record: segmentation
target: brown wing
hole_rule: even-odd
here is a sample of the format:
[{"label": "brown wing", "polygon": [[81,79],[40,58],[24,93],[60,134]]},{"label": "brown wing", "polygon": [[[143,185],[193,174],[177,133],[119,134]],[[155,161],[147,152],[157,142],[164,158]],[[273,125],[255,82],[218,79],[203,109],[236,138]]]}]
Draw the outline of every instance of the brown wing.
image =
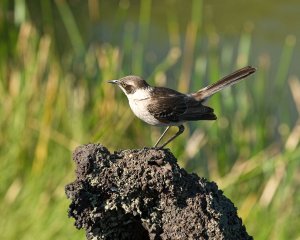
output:
[{"label": "brown wing", "polygon": [[186,95],[178,92],[171,89],[163,88],[156,88],[153,94],[152,103],[148,105],[148,110],[155,118],[164,123],[174,123],[184,121],[207,120],[215,120],[216,118],[215,114],[213,113],[213,109],[202,105],[201,103]]}]

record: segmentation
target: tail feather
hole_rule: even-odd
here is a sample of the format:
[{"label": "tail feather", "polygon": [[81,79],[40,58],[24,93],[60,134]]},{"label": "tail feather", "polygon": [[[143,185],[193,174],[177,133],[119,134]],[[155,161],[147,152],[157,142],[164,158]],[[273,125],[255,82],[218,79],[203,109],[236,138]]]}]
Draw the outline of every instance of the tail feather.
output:
[{"label": "tail feather", "polygon": [[217,92],[238,82],[248,76],[254,73],[257,70],[253,67],[249,66],[247,66],[232,73],[226,76],[217,82],[210,85],[192,94],[192,95],[195,99],[199,101],[203,101],[207,99],[209,97]]}]

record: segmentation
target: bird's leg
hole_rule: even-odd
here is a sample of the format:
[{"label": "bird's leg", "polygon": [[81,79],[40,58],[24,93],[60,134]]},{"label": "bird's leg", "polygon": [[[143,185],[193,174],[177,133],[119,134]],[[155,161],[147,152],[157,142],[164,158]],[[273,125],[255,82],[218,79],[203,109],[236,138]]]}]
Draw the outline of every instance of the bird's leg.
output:
[{"label": "bird's leg", "polygon": [[159,138],[154,146],[156,148],[158,144],[161,140],[168,130],[169,130],[170,126],[168,126]]},{"label": "bird's leg", "polygon": [[[161,146],[158,148],[160,149],[164,148],[166,145],[172,141],[177,137],[184,132],[184,128],[185,129],[183,125],[179,125],[178,128],[178,132],[173,136],[166,142]],[[171,126],[169,126],[165,131],[162,136],[164,135],[169,128]],[[162,137],[160,137],[159,141],[157,143],[160,141]],[[156,143],[155,148],[157,145]]]}]

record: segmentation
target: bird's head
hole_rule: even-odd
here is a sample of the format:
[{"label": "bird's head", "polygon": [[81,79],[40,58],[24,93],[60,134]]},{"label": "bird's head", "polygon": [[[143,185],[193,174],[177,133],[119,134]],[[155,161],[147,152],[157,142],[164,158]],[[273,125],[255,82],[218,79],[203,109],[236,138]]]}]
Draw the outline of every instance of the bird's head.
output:
[{"label": "bird's head", "polygon": [[138,76],[129,75],[118,80],[111,80],[107,82],[118,85],[126,95],[134,94],[137,90],[149,88],[149,85],[145,80]]}]

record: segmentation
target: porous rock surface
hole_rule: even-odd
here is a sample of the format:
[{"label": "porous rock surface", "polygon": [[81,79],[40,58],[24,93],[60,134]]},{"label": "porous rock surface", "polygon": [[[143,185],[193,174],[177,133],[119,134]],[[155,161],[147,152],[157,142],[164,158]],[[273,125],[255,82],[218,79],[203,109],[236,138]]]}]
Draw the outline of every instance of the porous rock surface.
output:
[{"label": "porous rock surface", "polygon": [[237,215],[236,209],[230,200],[223,195],[214,182],[210,182],[193,174],[189,174],[178,166],[176,159],[169,150],[148,149],[126,150],[111,153],[103,146],[99,144],[89,144],[78,147],[73,154],[73,158],[76,164],[76,180],[65,187],[67,197],[72,201],[69,208],[69,216],[75,218],[75,225],[78,229],[83,228],[86,232],[87,239],[129,239],[212,239],[253,239],[247,233],[242,221]]}]

